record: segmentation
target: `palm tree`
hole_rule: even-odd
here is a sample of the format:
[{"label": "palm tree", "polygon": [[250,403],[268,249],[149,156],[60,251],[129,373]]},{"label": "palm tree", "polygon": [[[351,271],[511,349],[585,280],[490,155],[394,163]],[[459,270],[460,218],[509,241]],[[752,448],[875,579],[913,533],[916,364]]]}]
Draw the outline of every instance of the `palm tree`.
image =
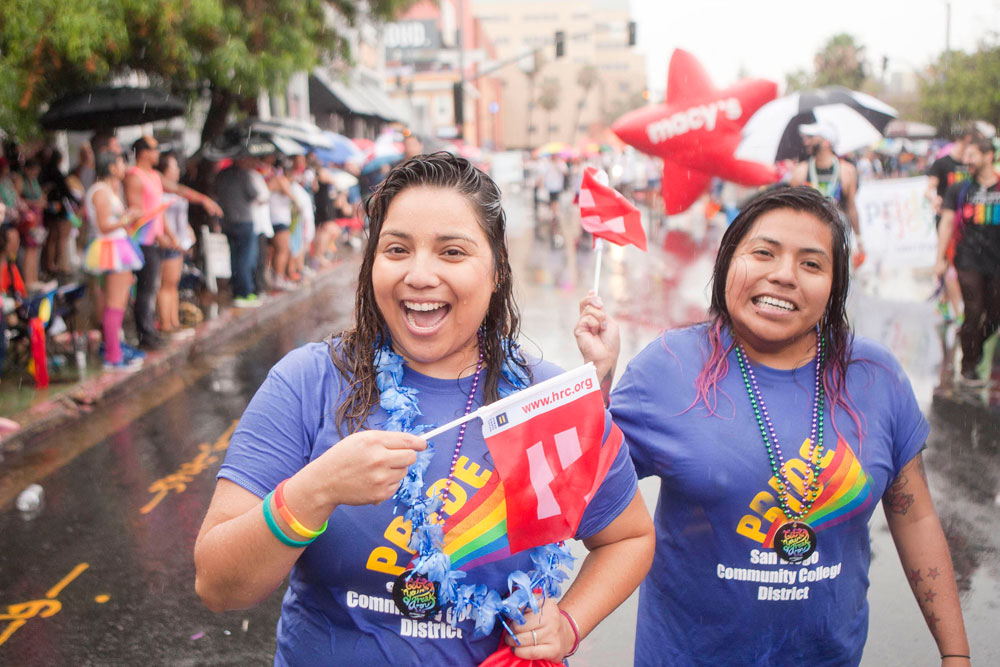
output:
[{"label": "palm tree", "polygon": [[597,69],[592,65],[589,64],[584,66],[578,71],[576,81],[582,92],[580,99],[577,105],[576,114],[572,129],[570,143],[575,144],[580,118],[588,96],[591,89],[598,81],[599,77]]},{"label": "palm tree", "polygon": [[539,106],[546,111],[546,141],[551,141],[551,113],[558,107],[560,96],[560,83],[558,78],[554,77],[545,77],[541,84],[541,91],[537,101]]},{"label": "palm tree", "polygon": [[541,69],[545,63],[544,57],[540,51],[535,51],[532,57],[532,64],[530,69],[523,70],[528,79],[528,112],[526,115],[526,143],[529,148],[534,145],[531,136],[534,128],[532,123],[535,104],[535,86],[537,77]]},{"label": "palm tree", "polygon": [[816,53],[814,60],[816,74],[815,79],[815,86],[841,85],[856,90],[861,88],[867,76],[865,69],[865,47],[858,44],[850,34],[840,33],[830,38],[820,51]]}]

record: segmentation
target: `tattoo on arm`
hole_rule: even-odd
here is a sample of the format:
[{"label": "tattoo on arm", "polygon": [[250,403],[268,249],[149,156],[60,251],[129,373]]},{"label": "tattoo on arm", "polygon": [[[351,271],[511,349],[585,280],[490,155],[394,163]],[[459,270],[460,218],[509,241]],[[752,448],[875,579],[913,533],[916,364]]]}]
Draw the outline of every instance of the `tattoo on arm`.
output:
[{"label": "tattoo on arm", "polygon": [[[938,594],[929,581],[925,581],[923,574],[923,569],[906,570],[906,575],[918,604],[930,629],[934,631],[939,620],[935,614],[932,606]],[[928,579],[935,579],[940,576],[938,568],[931,568],[926,571]],[[927,585],[921,587],[922,583]]]},{"label": "tattoo on arm", "polygon": [[895,514],[905,515],[914,502],[914,495],[906,492],[909,481],[909,475],[915,471],[926,485],[927,480],[926,473],[922,460],[922,456],[918,454],[912,462],[904,467],[896,479],[886,491],[883,498],[887,510]]},{"label": "tattoo on arm", "polygon": [[608,371],[600,381],[600,387],[604,400],[605,406],[609,405],[610,401],[610,396],[614,371],[613,369]]},{"label": "tattoo on arm", "polygon": [[909,481],[905,472],[902,472],[884,494],[883,501],[887,509],[895,514],[905,515],[914,502],[914,495],[905,492],[905,488]]}]

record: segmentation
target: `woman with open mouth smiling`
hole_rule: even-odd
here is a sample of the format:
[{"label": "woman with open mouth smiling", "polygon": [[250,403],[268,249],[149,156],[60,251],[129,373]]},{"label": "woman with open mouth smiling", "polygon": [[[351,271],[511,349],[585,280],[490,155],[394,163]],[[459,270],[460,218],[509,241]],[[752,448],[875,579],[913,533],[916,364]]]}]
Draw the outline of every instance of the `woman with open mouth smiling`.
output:
[{"label": "woman with open mouth smiling", "polygon": [[[476,564],[460,571],[450,569],[456,553],[447,554],[439,543],[467,539],[481,523],[445,536],[440,521],[457,513],[479,490],[489,490],[495,467],[480,429],[462,427],[434,437],[435,452],[422,458],[424,486],[410,491],[408,469],[428,447],[420,434],[504,396],[561,373],[558,367],[523,355],[517,343],[520,316],[513,300],[500,191],[491,179],[461,157],[440,153],[412,158],[390,172],[366,205],[370,234],[361,265],[355,305],[355,327],[292,352],[274,367],[249,405],[231,439],[214,496],[195,547],[196,591],[213,611],[255,606],[291,575],[278,626],[275,665],[478,665],[506,642],[518,658],[560,660],[576,651],[580,641],[633,591],[649,568],[653,550],[653,526],[637,489],[635,472],[624,444],[585,509],[575,536],[590,550],[579,575],[558,602],[548,585],[537,610],[498,619],[502,605],[532,598],[536,581],[552,581],[566,555],[559,546],[547,545],[512,554],[506,540],[506,517],[498,529],[503,540],[476,542]],[[456,526],[489,518],[476,509],[456,519]],[[416,570],[414,552],[422,559],[430,551],[434,570]],[[605,442],[620,434],[604,413]],[[445,581],[460,584],[453,604],[447,601]],[[458,619],[455,609],[472,610],[472,619]]]},{"label": "woman with open mouth smiling", "polygon": [[[898,554],[944,665],[969,665],[969,650],[948,547],[928,490],[921,454],[929,429],[904,372],[889,350],[870,340],[853,336],[845,312],[849,278],[849,231],[832,202],[810,187],[780,187],[761,194],[742,210],[723,236],[714,269],[708,322],[665,332],[631,361],[610,398],[610,413],[626,435],[638,476],[658,475],[662,483],[655,518],[657,541],[653,567],[640,589],[635,666],[800,665],[840,667],[860,663],[868,631],[869,520],[880,498]],[[617,327],[593,296],[584,299],[575,333],[584,358],[595,363],[599,377],[612,377],[618,354]]]}]

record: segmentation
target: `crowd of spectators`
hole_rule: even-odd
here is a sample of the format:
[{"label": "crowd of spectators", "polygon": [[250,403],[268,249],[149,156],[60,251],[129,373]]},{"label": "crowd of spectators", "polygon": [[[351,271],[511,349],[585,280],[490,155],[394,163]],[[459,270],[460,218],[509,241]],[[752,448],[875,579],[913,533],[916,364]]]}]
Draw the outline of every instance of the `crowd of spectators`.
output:
[{"label": "crowd of spectators", "polygon": [[[241,308],[255,308],[272,292],[295,290],[309,277],[332,264],[339,247],[359,247],[361,224],[356,212],[362,195],[357,178],[362,164],[323,165],[314,154],[252,156],[244,153],[218,162],[165,149],[152,136],[143,136],[126,149],[112,133],[97,133],[80,147],[77,161],[65,172],[63,155],[49,144],[30,151],[12,141],[5,142],[0,159],[0,283],[6,320],[16,320],[19,304],[71,284],[87,284],[86,329],[101,329],[100,353],[105,369],[132,370],[141,366],[146,352],[194,334],[180,316],[182,280],[195,285],[194,295],[204,296],[202,274],[205,234],[224,234],[229,244],[231,272],[228,289],[217,300]],[[126,313],[134,315],[123,327]]]}]

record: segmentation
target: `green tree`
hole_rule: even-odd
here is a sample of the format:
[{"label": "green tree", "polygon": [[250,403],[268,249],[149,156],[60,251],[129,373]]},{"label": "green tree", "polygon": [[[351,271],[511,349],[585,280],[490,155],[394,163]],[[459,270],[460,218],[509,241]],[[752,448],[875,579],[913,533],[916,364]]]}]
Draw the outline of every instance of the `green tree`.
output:
[{"label": "green tree", "polygon": [[528,78],[528,107],[526,117],[526,142],[528,147],[535,146],[532,137],[535,127],[533,123],[533,115],[536,104],[535,95],[535,89],[538,75],[545,64],[545,58],[540,49],[536,50],[531,57],[531,65],[529,69],[524,69],[525,76]]},{"label": "green tree", "polygon": [[814,58],[815,74],[814,84],[819,87],[834,85],[840,85],[856,90],[861,88],[867,77],[865,69],[865,47],[856,43],[852,35],[841,33],[830,38]]},{"label": "green tree", "polygon": [[367,6],[374,19],[388,19],[413,0],[369,0],[364,4],[347,0],[95,0],[67,3],[61,0],[6,0],[0,21],[0,127],[24,136],[38,134],[37,116],[46,105],[63,94],[103,84],[132,71],[146,74],[154,83],[191,98],[209,92],[212,101],[201,138],[208,140],[223,129],[229,112],[237,103],[252,101],[261,90],[279,90],[294,72],[311,68],[326,60],[351,58],[343,29],[355,24]]},{"label": "green tree", "polygon": [[931,67],[928,75],[922,79],[919,106],[921,119],[936,126],[942,133],[946,133],[971,120],[986,120],[995,125],[1000,125],[1000,38],[993,36],[979,46],[978,50],[972,53],[957,51],[943,53]]},{"label": "green tree", "polygon": [[551,141],[551,114],[558,106],[561,92],[561,88],[559,79],[555,77],[545,77],[542,81],[540,87],[540,91],[537,102],[540,107],[546,111],[546,141]]},{"label": "green tree", "polygon": [[814,70],[812,74],[803,68],[786,74],[786,91],[793,92],[833,85],[843,86],[856,90],[863,89],[867,80],[865,57],[865,47],[856,43],[852,35],[841,33],[831,37],[815,55],[813,60]]},{"label": "green tree", "polygon": [[814,87],[813,79],[813,75],[803,69],[800,69],[785,75],[786,81],[786,91],[791,92],[804,91]]}]

